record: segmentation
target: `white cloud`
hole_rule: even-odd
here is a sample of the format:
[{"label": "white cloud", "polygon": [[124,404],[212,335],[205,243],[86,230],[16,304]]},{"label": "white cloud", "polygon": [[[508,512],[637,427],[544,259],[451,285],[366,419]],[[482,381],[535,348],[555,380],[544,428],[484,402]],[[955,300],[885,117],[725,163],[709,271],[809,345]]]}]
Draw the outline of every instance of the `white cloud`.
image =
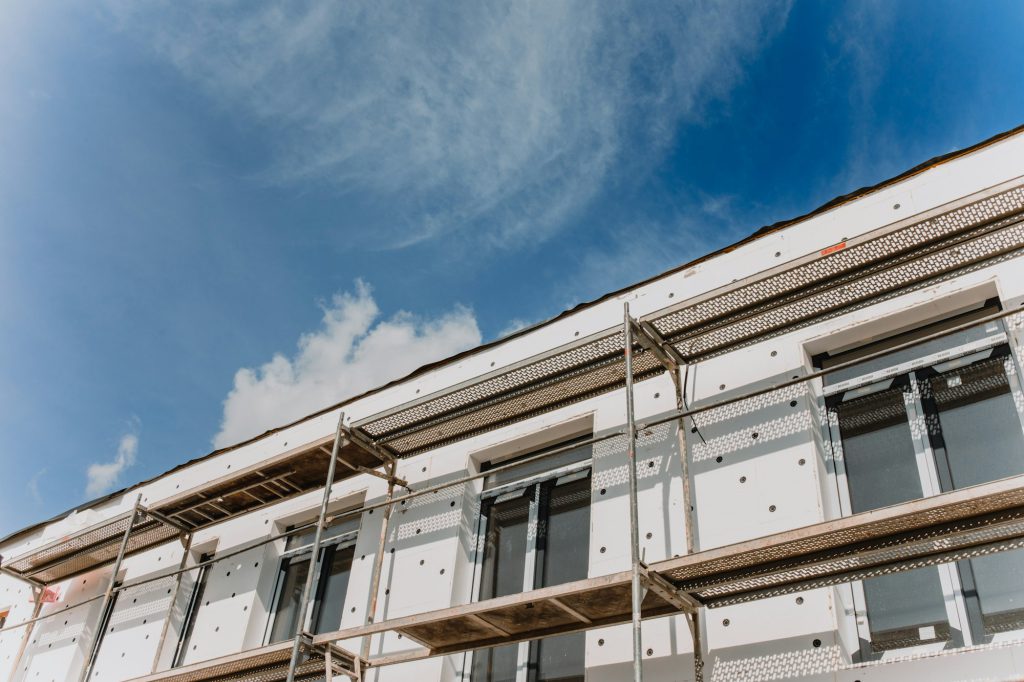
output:
[{"label": "white cloud", "polygon": [[681,122],[698,122],[705,104],[724,95],[742,76],[743,66],[785,23],[789,2],[703,2],[483,1],[457,4],[362,1],[267,4],[232,0],[214,3],[143,3],[108,0],[111,15],[119,26],[173,65],[246,127],[254,124],[274,146],[274,161],[266,176],[276,183],[323,181],[388,206],[391,234],[375,225],[374,242],[400,246],[458,229],[475,229],[488,244],[507,245],[548,237],[615,177],[634,177],[653,168]]},{"label": "white cloud", "polygon": [[244,368],[237,371],[232,389],[225,400],[221,428],[212,441],[217,448],[233,444],[400,377],[419,367],[479,344],[482,338],[472,311],[460,306],[436,319],[420,319],[407,312],[400,312],[385,320],[379,320],[380,312],[368,285],[358,281],[355,293],[336,294],[329,305],[323,306],[323,318],[320,330],[300,336],[297,354],[290,358],[278,354],[257,369]]},{"label": "white cloud", "polygon": [[118,484],[121,474],[135,463],[138,449],[139,439],[135,433],[126,433],[120,439],[116,455],[112,461],[104,463],[94,463],[89,466],[87,472],[86,496],[95,497],[110,491]]}]

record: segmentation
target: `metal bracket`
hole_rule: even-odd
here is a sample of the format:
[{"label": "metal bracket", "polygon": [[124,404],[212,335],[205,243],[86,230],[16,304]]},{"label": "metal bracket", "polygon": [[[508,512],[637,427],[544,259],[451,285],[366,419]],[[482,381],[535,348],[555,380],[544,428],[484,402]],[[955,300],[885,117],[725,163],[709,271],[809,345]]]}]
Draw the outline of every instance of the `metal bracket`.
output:
[{"label": "metal bracket", "polygon": [[343,426],[341,432],[344,438],[370,454],[378,458],[383,463],[393,464],[397,463],[397,458],[390,450],[385,447],[373,442],[362,430],[352,427]]},{"label": "metal bracket", "polygon": [[[334,682],[334,675],[341,675],[355,682],[360,682],[362,678],[362,672],[366,663],[358,655],[332,643],[328,643],[314,649],[323,656],[325,665],[325,682]],[[337,670],[335,666],[336,661],[340,662]]]},{"label": "metal bracket", "polygon": [[685,366],[686,360],[675,348],[666,342],[653,325],[648,322],[639,322],[630,317],[631,326],[635,334],[634,338],[644,349],[652,353],[667,370],[674,373],[678,373],[681,367]]},{"label": "metal bracket", "polygon": [[0,565],[0,572],[27,583],[38,589],[45,589],[46,584],[39,581],[26,575],[21,574]]},{"label": "metal bracket", "polygon": [[646,566],[640,565],[641,580],[645,587],[665,601],[675,606],[684,613],[695,613],[703,605],[691,595],[678,589],[669,581],[660,574],[654,571],[650,571]]},{"label": "metal bracket", "polygon": [[[388,481],[393,480],[395,484],[400,486],[411,492],[411,489],[406,481],[398,477],[393,477],[383,472],[360,465],[353,464],[346,461],[340,454],[337,461],[344,466],[354,471],[374,476],[383,480]],[[329,456],[332,453],[324,446],[320,446],[319,450]]]},{"label": "metal bracket", "polygon": [[161,513],[148,508],[140,506],[139,512],[144,515],[147,515],[163,524],[176,529],[183,535],[191,532],[192,530],[181,523]]}]

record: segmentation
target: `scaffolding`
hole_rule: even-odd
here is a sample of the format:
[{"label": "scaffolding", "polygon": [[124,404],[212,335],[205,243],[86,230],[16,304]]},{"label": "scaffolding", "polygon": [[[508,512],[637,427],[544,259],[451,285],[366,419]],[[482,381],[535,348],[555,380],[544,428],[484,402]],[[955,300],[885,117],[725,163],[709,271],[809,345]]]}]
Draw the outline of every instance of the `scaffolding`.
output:
[{"label": "scaffolding", "polygon": [[[897,224],[638,319],[624,305],[622,325],[350,424],[341,412],[335,434],[168,500],[149,511],[137,502],[132,512],[12,560],[1,568],[41,589],[49,582],[114,561],[110,583],[102,598],[106,605],[114,592],[213,563],[310,527],[280,533],[194,566],[186,566],[187,551],[178,570],[119,584],[116,575],[124,557],[178,536],[187,544],[195,531],[279,501],[322,488],[323,493],[294,637],[289,641],[167,671],[136,679],[140,682],[222,680],[362,679],[373,668],[629,622],[632,626],[633,680],[642,681],[642,619],[684,615],[694,642],[694,679],[703,680],[701,610],[1024,547],[1024,476],[987,483],[710,550],[696,551],[685,422],[704,412],[811,381],[860,363],[1019,313],[1004,310],[826,369],[795,374],[791,379],[691,409],[686,404],[685,369],[700,361],[1019,254],[1024,250],[1024,188],[1007,183],[981,197],[967,198],[932,214]],[[409,500],[551,457],[569,448],[614,439],[625,439],[629,489],[631,560],[627,571],[375,623],[391,510]],[[396,473],[399,460],[616,390],[624,390],[627,420],[622,429],[543,451],[520,461],[413,491]],[[364,625],[315,635],[305,629],[332,485],[360,473],[386,480],[385,498],[333,516],[335,520],[383,508],[381,535],[371,574],[370,606]],[[687,554],[648,565],[638,555],[636,436],[647,428],[676,422],[682,471]],[[634,411],[634,384],[668,372],[675,387],[676,410],[664,416],[638,423]],[[420,644],[420,650],[369,656],[371,637],[392,631]],[[339,648],[337,641],[362,637],[359,653]],[[97,635],[81,678],[86,680],[100,645]],[[4,629],[30,626],[38,619],[39,598],[33,619]]]},{"label": "scaffolding", "polygon": [[[312,491],[324,489],[324,501],[334,483],[362,473],[386,478],[391,486],[405,486],[405,481],[394,476],[395,455],[345,428],[340,421],[336,437],[321,439],[175,496],[151,508],[143,506],[140,494],[130,511],[29,550],[1,564],[0,571],[32,585],[34,604],[31,619],[1,628],[0,632],[25,628],[11,671],[17,671],[36,623],[71,609],[99,602],[100,620],[106,612],[116,593],[173,576],[172,601],[177,597],[183,574],[309,529],[309,524],[266,538],[207,561],[188,566],[193,533],[249,512]],[[327,662],[337,674],[350,675],[358,665],[356,657],[333,645],[315,646],[298,632],[281,667],[279,645],[230,656],[228,661],[192,666],[200,669],[244,671],[274,679],[274,671],[285,671],[281,679],[304,679],[311,655]],[[111,572],[102,593],[42,616],[44,592],[48,586],[111,564]],[[159,546],[178,538],[184,548],[178,569],[142,579],[123,581],[118,578],[125,558]],[[79,677],[79,682],[90,679],[102,640],[102,623],[98,624]],[[151,670],[156,673],[169,625],[169,619],[165,619]],[[319,547],[319,530],[325,522],[323,514],[316,523]],[[187,679],[200,679],[204,673],[192,671]],[[320,676],[325,664],[312,665]],[[380,465],[391,471],[390,475],[376,470]],[[333,443],[333,450],[324,446]]]}]

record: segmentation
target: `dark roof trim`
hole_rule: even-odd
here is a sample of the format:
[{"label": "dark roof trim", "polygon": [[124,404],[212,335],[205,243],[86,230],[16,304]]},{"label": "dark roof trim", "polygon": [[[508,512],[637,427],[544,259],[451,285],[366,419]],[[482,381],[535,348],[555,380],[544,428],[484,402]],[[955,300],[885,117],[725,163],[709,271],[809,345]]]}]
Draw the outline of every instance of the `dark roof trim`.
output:
[{"label": "dark roof trim", "polygon": [[402,377],[332,405],[236,444],[219,449],[187,461],[160,474],[97,499],[83,503],[56,516],[0,538],[2,544],[63,518],[71,513],[90,508],[204,460],[238,449],[301,423],[318,417],[453,362],[504,343],[620,295],[625,292],[648,284],[729,252],[763,237],[812,218],[891,186],[945,163],[968,155],[1024,132],[1024,123],[1012,129],[997,134],[969,147],[932,158],[898,175],[871,186],[864,187],[837,197],[802,215],[762,227],[737,242],[651,277],[611,292],[591,301],[583,302],[551,318],[441,360],[423,366]]}]

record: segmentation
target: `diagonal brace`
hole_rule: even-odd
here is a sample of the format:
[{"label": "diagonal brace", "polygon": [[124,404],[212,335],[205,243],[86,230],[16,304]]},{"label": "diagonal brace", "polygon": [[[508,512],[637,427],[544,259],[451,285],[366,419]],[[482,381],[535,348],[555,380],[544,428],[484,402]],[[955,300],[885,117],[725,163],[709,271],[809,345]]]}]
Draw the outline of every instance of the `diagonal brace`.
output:
[{"label": "diagonal brace", "polygon": [[382,463],[393,464],[397,464],[397,458],[390,450],[385,447],[373,442],[364,432],[357,428],[346,426],[342,428],[342,434],[346,440],[356,445],[365,451],[379,459]]},{"label": "diagonal brace", "polygon": [[677,588],[663,576],[645,566],[641,566],[641,580],[647,589],[685,613],[695,613],[703,605],[691,595]]},{"label": "diagonal brace", "polygon": [[[407,481],[398,477],[392,477],[385,473],[364,466],[351,463],[347,461],[339,454],[338,462],[344,466],[352,470],[374,476],[383,480],[388,481],[394,480],[394,483],[406,489],[412,491],[408,485]],[[319,450],[330,457],[331,451],[324,446],[320,446]]]},{"label": "diagonal brace", "polygon": [[674,347],[667,343],[654,326],[648,322],[639,322],[631,318],[630,322],[634,332],[634,338],[644,349],[652,353],[667,370],[676,374],[686,364],[686,360]]}]

